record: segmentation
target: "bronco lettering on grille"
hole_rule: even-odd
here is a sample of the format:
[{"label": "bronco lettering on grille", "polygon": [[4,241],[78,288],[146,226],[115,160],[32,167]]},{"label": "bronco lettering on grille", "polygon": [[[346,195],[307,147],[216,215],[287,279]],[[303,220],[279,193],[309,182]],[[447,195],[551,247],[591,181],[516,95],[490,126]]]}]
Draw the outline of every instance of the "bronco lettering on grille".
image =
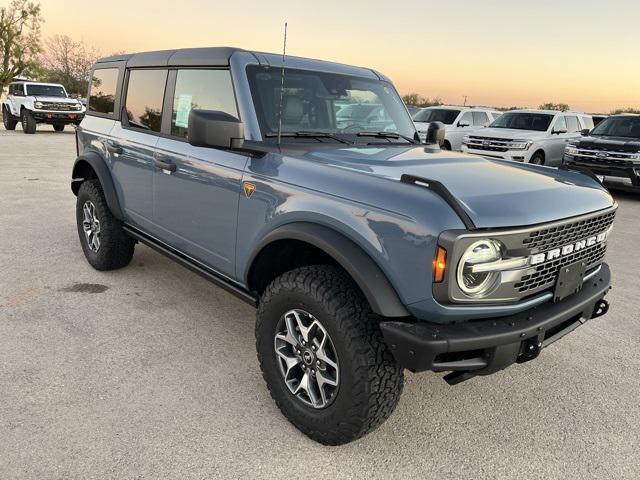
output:
[{"label": "bronco lettering on grille", "polygon": [[601,233],[590,237],[561,247],[550,250],[544,253],[540,253],[529,256],[529,265],[536,265],[561,257],[597,244],[602,243],[607,239],[608,232],[603,232]]}]

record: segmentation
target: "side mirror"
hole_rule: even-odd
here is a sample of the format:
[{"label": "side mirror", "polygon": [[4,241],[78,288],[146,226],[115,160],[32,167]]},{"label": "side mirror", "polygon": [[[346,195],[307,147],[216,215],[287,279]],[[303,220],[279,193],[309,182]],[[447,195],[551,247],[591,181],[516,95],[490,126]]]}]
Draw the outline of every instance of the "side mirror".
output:
[{"label": "side mirror", "polygon": [[580,132],[582,136],[589,136],[590,132],[590,129],[582,129],[581,132]]},{"label": "side mirror", "polygon": [[569,131],[565,128],[563,129],[559,129],[555,130],[555,128],[552,133],[555,134],[565,134]]},{"label": "side mirror", "polygon": [[444,123],[435,121],[430,123],[426,133],[425,143],[432,147],[437,145],[439,148],[444,142],[445,136],[445,132],[446,134]]},{"label": "side mirror", "polygon": [[241,148],[244,141],[244,127],[242,122],[235,117],[225,112],[208,110],[193,109],[189,114],[188,123],[188,142],[192,145],[200,147],[225,148],[228,149]]},{"label": "side mirror", "polygon": [[456,125],[459,127],[469,127],[471,125],[470,122],[466,121],[461,121]]}]

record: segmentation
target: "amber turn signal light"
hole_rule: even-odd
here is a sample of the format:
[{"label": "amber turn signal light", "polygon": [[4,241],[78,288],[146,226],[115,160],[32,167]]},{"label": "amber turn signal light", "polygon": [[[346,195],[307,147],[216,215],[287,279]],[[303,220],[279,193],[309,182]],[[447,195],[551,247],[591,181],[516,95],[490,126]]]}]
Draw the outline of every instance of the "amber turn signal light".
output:
[{"label": "amber turn signal light", "polygon": [[434,283],[441,283],[444,279],[446,268],[446,250],[441,247],[437,247],[436,255],[433,262],[433,279]]}]

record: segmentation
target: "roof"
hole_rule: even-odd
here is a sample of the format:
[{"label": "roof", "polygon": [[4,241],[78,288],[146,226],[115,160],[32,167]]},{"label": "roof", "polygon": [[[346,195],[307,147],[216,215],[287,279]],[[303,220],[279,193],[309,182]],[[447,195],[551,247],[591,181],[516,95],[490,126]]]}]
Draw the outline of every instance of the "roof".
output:
[{"label": "roof", "polygon": [[587,115],[583,112],[568,110],[562,110],[564,111],[557,110],[553,110],[531,109],[518,109],[516,110],[510,110],[503,113],[521,113],[519,112],[528,113],[536,113],[553,115],[562,114],[562,113],[566,114],[568,113],[582,115]]},{"label": "roof", "polygon": [[135,67],[164,66],[225,66],[229,65],[229,59],[233,53],[244,50],[238,48],[228,47],[206,47],[204,48],[194,48],[154,51],[144,52],[132,54],[120,54],[102,58],[97,60],[97,64],[113,62],[126,61],[128,66]]},{"label": "roof", "polygon": [[21,79],[16,79],[9,83],[12,84],[17,84],[21,83],[26,84],[42,85],[51,86],[59,86],[64,88],[63,84],[57,83],[41,82],[37,81]]}]

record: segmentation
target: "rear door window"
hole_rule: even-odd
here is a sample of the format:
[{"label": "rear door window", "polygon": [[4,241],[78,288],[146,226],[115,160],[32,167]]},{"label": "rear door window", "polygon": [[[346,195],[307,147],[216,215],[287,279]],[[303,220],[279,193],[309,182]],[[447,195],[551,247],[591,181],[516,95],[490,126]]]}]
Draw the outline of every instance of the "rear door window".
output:
[{"label": "rear door window", "polygon": [[577,117],[575,116],[568,116],[564,118],[566,118],[566,122],[568,133],[573,133],[578,132],[581,130],[579,122]]},{"label": "rear door window", "polygon": [[171,119],[171,135],[187,139],[188,116],[192,109],[197,109],[221,111],[238,118],[238,112],[230,74],[229,70],[208,70],[184,69],[177,72]]},{"label": "rear door window", "polygon": [[146,131],[159,133],[161,129],[162,109],[167,77],[167,70],[163,69],[161,70],[131,70],[129,76],[125,105],[129,123],[129,127]]},{"label": "rear door window", "polygon": [[114,114],[119,69],[115,68],[96,69],[93,73],[91,83],[91,88],[88,105],[88,111],[108,115]]}]

